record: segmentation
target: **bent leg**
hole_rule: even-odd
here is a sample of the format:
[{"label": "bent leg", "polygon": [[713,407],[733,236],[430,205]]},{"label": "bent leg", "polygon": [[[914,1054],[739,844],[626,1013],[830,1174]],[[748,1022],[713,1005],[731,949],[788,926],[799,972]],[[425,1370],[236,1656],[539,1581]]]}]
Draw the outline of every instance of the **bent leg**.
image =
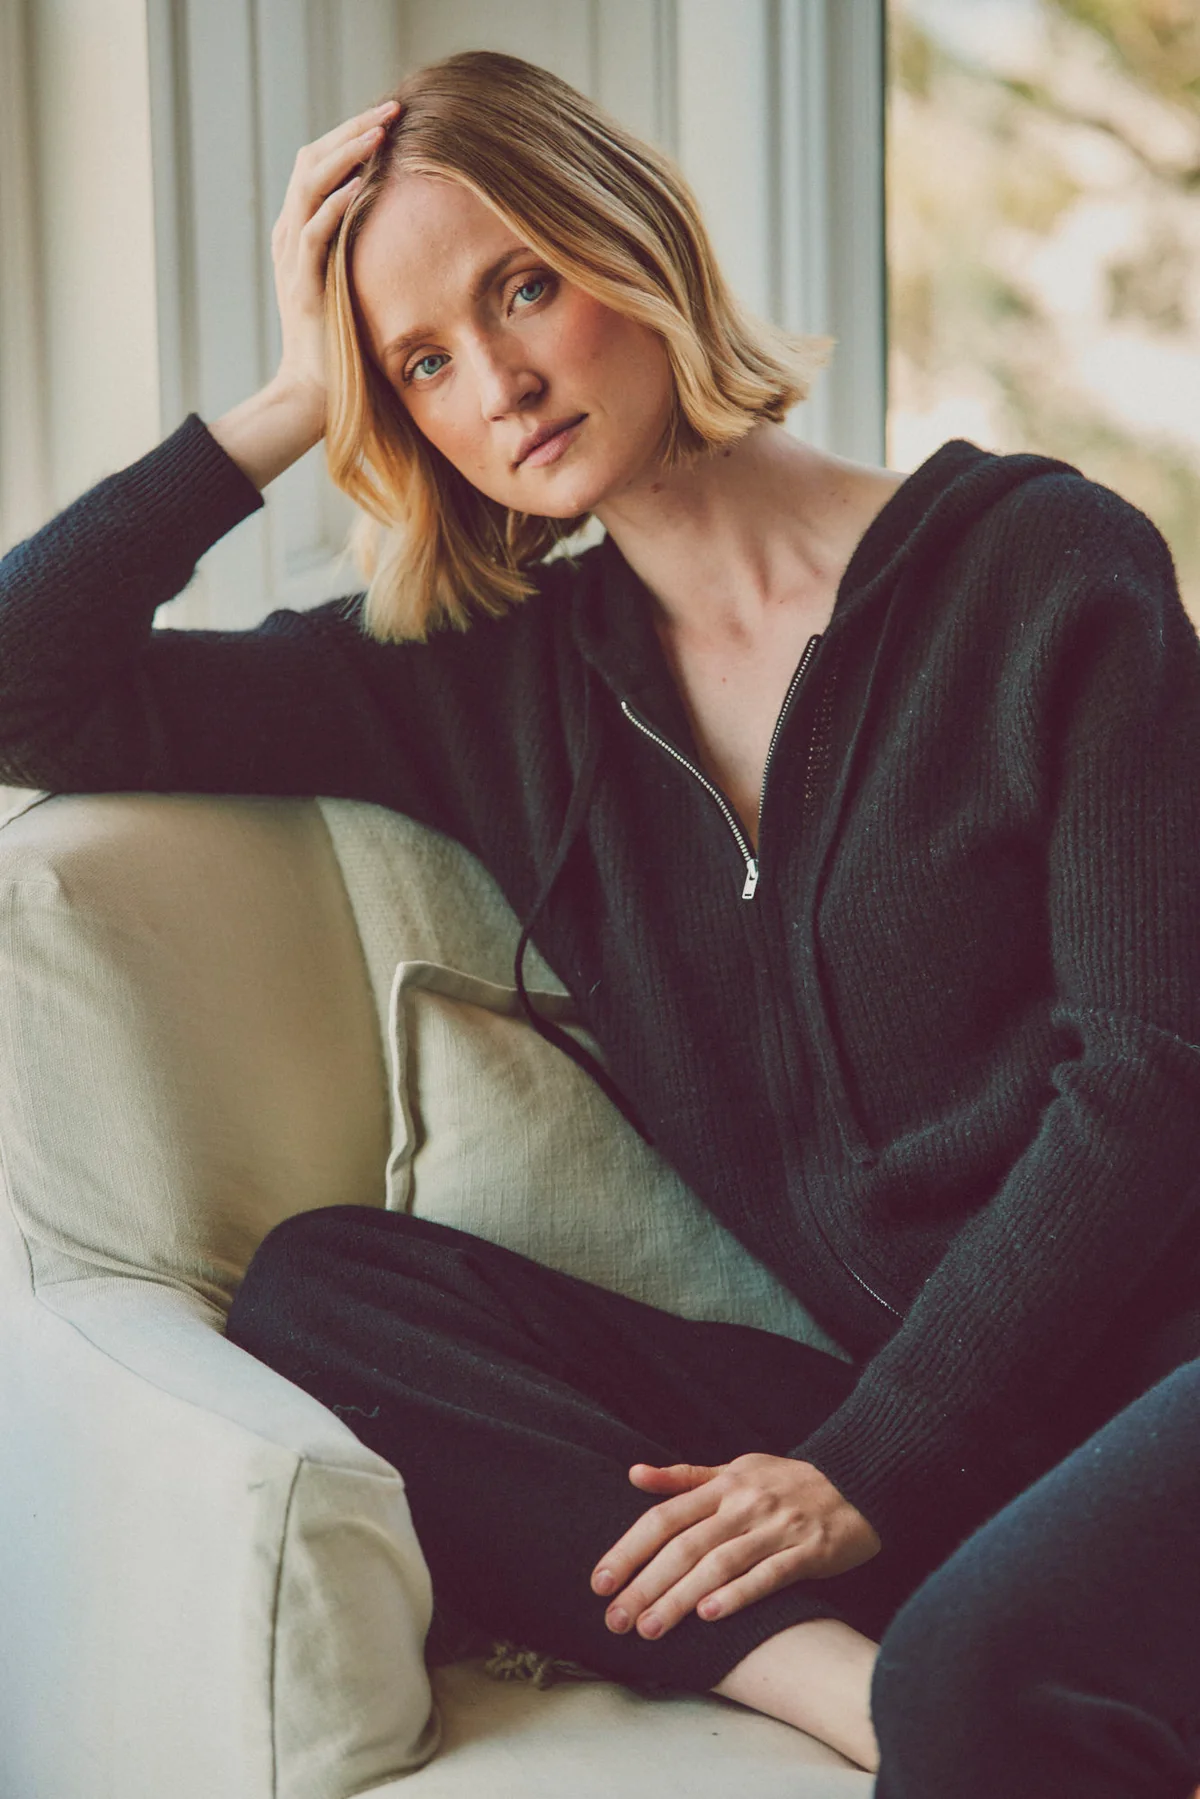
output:
[{"label": "bent leg", "polygon": [[882,1761],[876,1799],[1147,1799],[1189,1799],[1200,1773],[1200,1362],[1191,1362],[1143,1396],[973,1535],[902,1609],[883,1638],[871,1694]]},{"label": "bent leg", "polygon": [[629,1485],[633,1462],[720,1461],[757,1449],[780,1454],[831,1412],[854,1383],[853,1369],[804,1345],[744,1327],[688,1321],[555,1272],[468,1234],[412,1217],[361,1207],[333,1207],[295,1217],[268,1235],[250,1265],[228,1320],[228,1337],[336,1410],[360,1438],[402,1471],[438,1600],[472,1622],[627,1682],[708,1690],[760,1643],[806,1618],[837,1616],[874,1636],[895,1606],[871,1566],[835,1580],[798,1584],[724,1619],[708,1622],[691,1616],[657,1642],[610,1632],[588,1579],[596,1561],[655,1500]]}]

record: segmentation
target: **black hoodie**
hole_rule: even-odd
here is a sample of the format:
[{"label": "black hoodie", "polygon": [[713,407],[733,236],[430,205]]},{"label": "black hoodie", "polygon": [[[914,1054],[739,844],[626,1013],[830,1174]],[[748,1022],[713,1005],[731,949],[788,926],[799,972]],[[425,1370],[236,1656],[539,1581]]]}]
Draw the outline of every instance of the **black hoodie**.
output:
[{"label": "black hoodie", "polygon": [[843,577],[830,624],[798,669],[768,766],[756,858],[722,795],[707,781],[653,625],[649,597],[612,543],[538,570],[539,593],[511,616],[415,645],[379,645],[362,633],[360,597],[271,616],[251,632],[151,630],[156,608],[184,586],[199,555],[262,500],[195,417],[141,462],[98,486],[0,563],[0,779],[63,791],[153,790],[337,796],[380,802],[455,836],[490,869],[604,1049],[610,1089],[714,1213],[795,1292],[860,1365],[846,1403],[793,1454],[817,1465],[890,1543],[952,1544],[1200,1339],[1200,647],[1180,603],[1167,547],[1144,515],[1062,463],[948,442],[900,486],[868,528]]}]

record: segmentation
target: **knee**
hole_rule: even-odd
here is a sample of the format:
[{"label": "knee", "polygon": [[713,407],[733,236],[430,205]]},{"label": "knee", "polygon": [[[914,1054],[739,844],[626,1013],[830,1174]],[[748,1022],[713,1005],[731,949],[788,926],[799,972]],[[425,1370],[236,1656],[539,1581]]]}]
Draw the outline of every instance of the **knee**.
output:
[{"label": "knee", "polygon": [[878,1791],[881,1799],[939,1799],[968,1792],[979,1796],[1022,1789],[1013,1763],[1026,1728],[1028,1705],[1042,1678],[1039,1650],[1046,1627],[1018,1573],[1003,1562],[961,1550],[902,1607],[883,1638],[873,1680],[871,1702],[883,1773]]},{"label": "knee", "polygon": [[226,1336],[263,1360],[275,1361],[275,1349],[332,1316],[349,1295],[357,1305],[397,1303],[402,1282],[421,1277],[431,1259],[440,1267],[472,1241],[450,1227],[402,1213],[365,1205],[334,1205],[300,1212],[280,1222],[263,1238],[245,1270],[226,1323]]},{"label": "knee", "polygon": [[226,1337],[263,1359],[270,1359],[268,1350],[281,1331],[286,1331],[305,1295],[312,1296],[314,1279],[329,1279],[339,1260],[371,1231],[373,1219],[387,1215],[365,1206],[340,1205],[314,1209],[292,1215],[274,1226],[261,1241],[247,1265],[226,1322]]}]

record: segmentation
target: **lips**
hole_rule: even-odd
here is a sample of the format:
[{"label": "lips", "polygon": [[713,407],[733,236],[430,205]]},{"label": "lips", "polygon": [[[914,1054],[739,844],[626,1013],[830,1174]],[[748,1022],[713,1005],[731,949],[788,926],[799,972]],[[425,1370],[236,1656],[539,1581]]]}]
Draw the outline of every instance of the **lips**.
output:
[{"label": "lips", "polygon": [[549,423],[541,428],[530,437],[522,447],[514,463],[514,467],[518,467],[544,445],[583,422],[587,414],[578,414]]}]

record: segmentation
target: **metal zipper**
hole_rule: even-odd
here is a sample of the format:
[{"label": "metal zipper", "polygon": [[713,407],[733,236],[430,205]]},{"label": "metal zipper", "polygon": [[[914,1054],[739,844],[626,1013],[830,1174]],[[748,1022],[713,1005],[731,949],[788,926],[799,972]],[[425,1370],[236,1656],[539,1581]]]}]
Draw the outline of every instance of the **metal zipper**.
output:
[{"label": "metal zipper", "polygon": [[795,695],[821,640],[820,634],[814,634],[808,641],[788,688],[776,722],[766,757],[760,794],[758,813],[760,824],[765,798],[767,779],[776,747]]},{"label": "metal zipper", "polygon": [[742,899],[752,899],[758,880],[758,863],[731,807],[722,793],[693,762],[688,759],[667,739],[654,730],[626,701],[622,699],[621,708],[626,717],[644,734],[693,775],[718,805],[745,861],[747,871],[742,892]]},{"label": "metal zipper", "polygon": [[[711,796],[720,809],[744,859],[747,870],[741,896],[746,901],[754,898],[759,878],[759,863],[729,803],[718,787],[688,758],[644,720],[626,700],[621,700],[621,708],[626,717],[646,736],[692,774]],[[793,700],[820,641],[820,634],[810,637],[792,678],[776,721],[765,762],[758,809],[761,818],[768,776],[775,750]]]},{"label": "metal zipper", "polygon": [[[818,1218],[818,1227],[826,1237],[827,1244],[841,1266],[852,1278],[878,1305],[895,1318],[902,1319],[904,1314],[885,1299],[865,1280],[828,1239]],[[816,1210],[812,1208],[812,1217],[817,1218]]]}]

